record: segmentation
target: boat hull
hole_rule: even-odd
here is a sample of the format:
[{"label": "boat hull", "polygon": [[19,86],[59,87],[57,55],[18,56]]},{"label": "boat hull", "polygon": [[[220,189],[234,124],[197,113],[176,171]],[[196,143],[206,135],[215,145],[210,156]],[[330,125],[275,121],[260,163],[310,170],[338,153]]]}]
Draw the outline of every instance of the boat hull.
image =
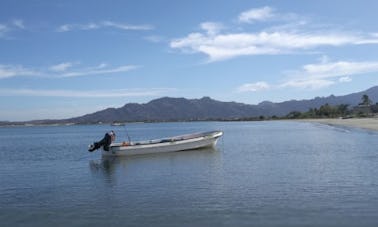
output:
[{"label": "boat hull", "polygon": [[150,154],[171,152],[189,150],[198,149],[208,147],[212,147],[216,145],[217,141],[223,134],[220,130],[212,132],[193,134],[174,137],[159,140],[155,140],[147,142],[140,142],[132,143],[132,145],[116,144],[110,144],[110,151],[102,151],[102,156],[120,156],[137,155]]}]

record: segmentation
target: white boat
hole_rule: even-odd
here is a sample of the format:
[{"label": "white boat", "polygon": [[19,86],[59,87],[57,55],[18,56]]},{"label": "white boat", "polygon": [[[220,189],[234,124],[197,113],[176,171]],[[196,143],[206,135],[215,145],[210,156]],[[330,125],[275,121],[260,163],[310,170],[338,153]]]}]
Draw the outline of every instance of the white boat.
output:
[{"label": "white boat", "polygon": [[102,150],[102,156],[121,156],[134,155],[149,154],[180,151],[198,149],[208,147],[212,147],[216,145],[218,139],[223,135],[223,131],[211,131],[209,132],[197,133],[177,136],[173,137],[153,140],[125,143],[127,142],[119,143],[111,143],[109,151]]},{"label": "white boat", "polygon": [[114,122],[110,125],[113,126],[125,126],[125,123],[118,122]]}]

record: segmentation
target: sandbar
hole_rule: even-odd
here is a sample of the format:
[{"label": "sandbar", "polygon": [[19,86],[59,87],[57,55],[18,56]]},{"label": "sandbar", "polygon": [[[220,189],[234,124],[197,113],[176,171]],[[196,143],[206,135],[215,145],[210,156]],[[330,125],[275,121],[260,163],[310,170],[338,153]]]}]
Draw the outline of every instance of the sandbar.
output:
[{"label": "sandbar", "polygon": [[300,120],[306,122],[311,122],[325,124],[337,126],[342,126],[358,128],[373,130],[374,130],[378,131],[378,118],[353,118],[343,119],[339,118],[335,119],[328,118],[326,119],[306,119]]}]

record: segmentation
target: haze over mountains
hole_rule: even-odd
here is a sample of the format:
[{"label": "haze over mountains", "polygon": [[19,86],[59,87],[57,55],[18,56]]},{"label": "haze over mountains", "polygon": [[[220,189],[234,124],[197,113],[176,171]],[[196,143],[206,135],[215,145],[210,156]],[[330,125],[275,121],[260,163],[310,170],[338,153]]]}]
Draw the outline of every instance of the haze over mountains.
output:
[{"label": "haze over mountains", "polygon": [[[26,123],[42,124],[63,123],[73,123],[77,124],[122,122],[155,121],[184,121],[207,120],[230,120],[244,118],[263,116],[284,116],[293,111],[308,111],[309,108],[317,108],[327,103],[331,105],[347,104],[354,106],[361,102],[361,96],[367,94],[374,103],[378,100],[378,86],[376,86],[364,91],[342,96],[317,97],[309,100],[294,100],[277,103],[266,101],[256,105],[252,105],[234,102],[224,102],[215,100],[208,97],[204,97],[200,99],[190,99],[165,97],[153,100],[145,104],[129,103],[119,108],[109,108],[96,112],[73,118],[60,120],[45,120],[31,121]],[[10,122],[0,122],[0,124],[5,124]]]}]

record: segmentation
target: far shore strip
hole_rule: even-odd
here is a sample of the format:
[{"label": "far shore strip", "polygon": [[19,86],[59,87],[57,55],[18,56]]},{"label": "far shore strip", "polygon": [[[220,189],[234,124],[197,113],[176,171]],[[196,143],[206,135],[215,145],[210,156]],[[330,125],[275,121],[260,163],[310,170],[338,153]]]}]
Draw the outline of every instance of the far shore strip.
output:
[{"label": "far shore strip", "polygon": [[378,118],[351,118],[347,119],[304,119],[299,121],[307,122],[311,122],[325,124],[339,126],[343,126],[359,128],[373,130],[377,130],[378,132]]}]

